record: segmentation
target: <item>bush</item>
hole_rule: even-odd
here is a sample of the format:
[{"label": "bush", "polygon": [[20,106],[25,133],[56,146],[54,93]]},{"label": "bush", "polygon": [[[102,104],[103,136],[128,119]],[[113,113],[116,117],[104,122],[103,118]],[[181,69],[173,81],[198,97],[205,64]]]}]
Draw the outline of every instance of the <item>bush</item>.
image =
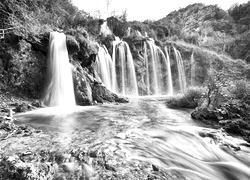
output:
[{"label": "bush", "polygon": [[250,104],[250,86],[247,81],[243,80],[238,80],[240,81],[237,81],[233,90],[232,93],[235,99],[238,99],[245,103]]},{"label": "bush", "polygon": [[204,95],[205,97],[205,89],[201,87],[189,87],[184,93],[184,94],[174,96],[168,99],[167,98],[166,104],[168,107],[177,108],[196,108],[201,102]]}]

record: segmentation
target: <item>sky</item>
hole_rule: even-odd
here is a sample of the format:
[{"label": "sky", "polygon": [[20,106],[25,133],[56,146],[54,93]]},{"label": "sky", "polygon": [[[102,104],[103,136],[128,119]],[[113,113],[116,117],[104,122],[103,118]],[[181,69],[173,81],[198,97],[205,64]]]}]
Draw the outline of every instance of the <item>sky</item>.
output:
[{"label": "sky", "polygon": [[[228,10],[233,4],[238,3],[240,4],[249,2],[246,0],[187,0],[183,1],[179,0],[169,0],[171,1],[165,0],[72,0],[73,4],[84,11],[89,13],[93,16],[100,16],[104,19],[112,15],[121,15],[126,9],[127,15],[127,19],[130,21],[135,20],[139,21],[150,20],[156,20],[160,19],[164,17],[172,11],[188,6],[190,4],[199,3],[203,3],[206,5],[213,5],[217,4],[221,9]],[[107,6],[107,2],[111,2],[109,6]]]}]

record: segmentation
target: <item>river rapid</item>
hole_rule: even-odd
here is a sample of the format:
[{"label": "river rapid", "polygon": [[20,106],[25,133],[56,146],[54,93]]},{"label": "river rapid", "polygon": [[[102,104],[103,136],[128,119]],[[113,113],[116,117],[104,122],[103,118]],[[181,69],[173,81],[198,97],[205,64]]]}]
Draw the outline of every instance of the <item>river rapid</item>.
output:
[{"label": "river rapid", "polygon": [[[161,179],[175,179],[212,180],[250,180],[250,150],[249,145],[244,140],[234,137],[228,135],[220,129],[214,129],[206,127],[198,122],[194,122],[190,116],[190,112],[186,110],[177,110],[167,108],[165,104],[165,97],[143,97],[138,99],[134,98],[128,104],[107,104],[94,106],[67,108],[45,108],[22,114],[15,115],[18,124],[26,124],[36,129],[42,129],[43,135],[28,139],[25,143],[21,143],[19,139],[12,139],[12,144],[8,145],[9,152],[27,148],[31,151],[36,151],[42,148],[62,150],[72,148],[83,148],[87,146],[90,148],[102,148],[103,152],[108,151],[117,154],[123,155],[123,159],[127,162],[139,162],[150,164],[154,171],[164,171],[172,176],[157,176]],[[113,166],[119,171],[118,162],[113,162]],[[90,162],[89,166],[92,167],[92,174],[94,174],[95,169]],[[8,142],[7,140],[2,146],[7,146]],[[145,172],[151,171],[144,168]]]}]

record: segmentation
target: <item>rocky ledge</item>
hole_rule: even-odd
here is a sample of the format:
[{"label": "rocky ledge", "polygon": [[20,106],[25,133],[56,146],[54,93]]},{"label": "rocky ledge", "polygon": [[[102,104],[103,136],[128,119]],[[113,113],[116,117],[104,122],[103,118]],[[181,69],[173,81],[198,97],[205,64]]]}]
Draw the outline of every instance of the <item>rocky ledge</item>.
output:
[{"label": "rocky ledge", "polygon": [[204,122],[204,123],[212,125],[216,127],[222,128],[227,132],[233,135],[241,136],[242,137],[248,142],[250,142],[250,106],[246,104],[238,103],[231,103],[224,106],[216,108],[212,108],[202,107],[197,108],[191,113],[191,117],[196,120]]}]

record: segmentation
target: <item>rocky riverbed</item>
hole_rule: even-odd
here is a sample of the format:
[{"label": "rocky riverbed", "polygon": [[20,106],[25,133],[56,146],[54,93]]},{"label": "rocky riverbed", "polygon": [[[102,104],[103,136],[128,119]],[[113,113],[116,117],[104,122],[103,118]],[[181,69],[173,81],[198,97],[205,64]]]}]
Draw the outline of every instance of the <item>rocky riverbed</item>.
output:
[{"label": "rocky riverbed", "polygon": [[[163,99],[139,99],[127,104],[105,104],[96,106],[76,107],[72,110],[58,111],[54,108],[45,108],[22,114],[16,114],[14,123],[5,119],[1,119],[0,160],[0,179],[132,179],[144,179],[148,180],[157,179],[167,179],[171,180],[190,179],[228,179],[227,177],[250,177],[247,164],[250,162],[248,145],[245,141],[230,137],[223,131],[201,127],[190,118],[189,112],[165,108]],[[238,169],[231,173],[228,169]]]}]

